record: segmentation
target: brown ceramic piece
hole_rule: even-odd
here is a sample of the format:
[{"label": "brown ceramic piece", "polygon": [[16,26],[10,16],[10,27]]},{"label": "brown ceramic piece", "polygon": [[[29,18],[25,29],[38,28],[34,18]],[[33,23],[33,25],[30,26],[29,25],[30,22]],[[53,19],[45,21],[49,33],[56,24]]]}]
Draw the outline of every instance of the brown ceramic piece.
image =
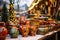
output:
[{"label": "brown ceramic piece", "polygon": [[34,25],[30,27],[30,35],[35,36],[37,31],[37,26]]},{"label": "brown ceramic piece", "polygon": [[29,27],[31,26],[27,25],[21,25],[19,29],[19,30],[21,33],[23,37],[27,37],[29,33]]}]

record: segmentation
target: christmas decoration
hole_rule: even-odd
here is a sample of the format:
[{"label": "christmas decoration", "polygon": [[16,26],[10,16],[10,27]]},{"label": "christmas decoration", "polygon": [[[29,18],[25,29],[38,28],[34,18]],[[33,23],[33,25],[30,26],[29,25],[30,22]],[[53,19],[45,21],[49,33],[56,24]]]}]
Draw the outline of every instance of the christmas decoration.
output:
[{"label": "christmas decoration", "polygon": [[12,24],[16,24],[16,20],[17,22],[16,18],[16,14],[14,12],[14,5],[12,1],[13,0],[10,0],[9,9],[9,15],[8,19],[11,25]]},{"label": "christmas decoration", "polygon": [[3,22],[7,22],[8,20],[8,12],[5,2],[2,9],[2,20]]}]

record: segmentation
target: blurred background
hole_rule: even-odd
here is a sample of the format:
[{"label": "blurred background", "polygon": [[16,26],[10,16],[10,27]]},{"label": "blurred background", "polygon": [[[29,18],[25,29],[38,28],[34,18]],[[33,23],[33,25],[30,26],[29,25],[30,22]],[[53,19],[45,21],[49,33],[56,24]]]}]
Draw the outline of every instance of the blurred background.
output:
[{"label": "blurred background", "polygon": [[[27,10],[29,6],[30,6],[33,1],[34,0],[13,0],[14,2],[14,8],[16,11]],[[7,4],[7,8],[9,8],[9,0],[0,0],[0,8],[2,8],[3,4],[6,3]]]}]

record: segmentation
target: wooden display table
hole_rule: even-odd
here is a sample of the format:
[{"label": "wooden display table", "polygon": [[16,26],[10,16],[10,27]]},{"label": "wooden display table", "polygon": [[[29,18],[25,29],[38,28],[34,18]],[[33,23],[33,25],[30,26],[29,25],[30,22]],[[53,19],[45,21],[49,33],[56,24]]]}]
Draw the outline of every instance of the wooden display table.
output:
[{"label": "wooden display table", "polygon": [[59,31],[60,31],[60,29],[56,31],[54,31],[50,32],[44,35],[39,35],[33,36],[23,37],[20,35],[19,34],[18,38],[12,39],[14,38],[10,38],[10,36],[5,39],[8,40],[58,40],[57,36],[58,38],[57,33]]}]

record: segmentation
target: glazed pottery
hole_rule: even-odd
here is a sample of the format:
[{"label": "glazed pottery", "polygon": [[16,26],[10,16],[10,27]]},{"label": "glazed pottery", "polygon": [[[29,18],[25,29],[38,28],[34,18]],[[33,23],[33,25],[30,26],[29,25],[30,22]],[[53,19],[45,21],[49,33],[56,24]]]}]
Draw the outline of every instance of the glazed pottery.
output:
[{"label": "glazed pottery", "polygon": [[5,24],[4,22],[0,22],[0,40],[6,40],[6,38],[8,34],[7,28],[6,30],[4,23]]},{"label": "glazed pottery", "polygon": [[21,25],[19,29],[19,30],[23,37],[27,37],[29,33],[29,29],[30,25]]},{"label": "glazed pottery", "polygon": [[17,38],[19,34],[18,28],[16,26],[12,26],[10,30],[10,34],[11,38]]},{"label": "glazed pottery", "polygon": [[43,35],[47,33],[48,33],[49,29],[46,25],[40,25],[40,28],[38,28],[37,34],[42,34]]},{"label": "glazed pottery", "polygon": [[37,32],[37,26],[36,25],[32,25],[30,28],[30,32],[29,32],[31,36],[35,36]]}]

